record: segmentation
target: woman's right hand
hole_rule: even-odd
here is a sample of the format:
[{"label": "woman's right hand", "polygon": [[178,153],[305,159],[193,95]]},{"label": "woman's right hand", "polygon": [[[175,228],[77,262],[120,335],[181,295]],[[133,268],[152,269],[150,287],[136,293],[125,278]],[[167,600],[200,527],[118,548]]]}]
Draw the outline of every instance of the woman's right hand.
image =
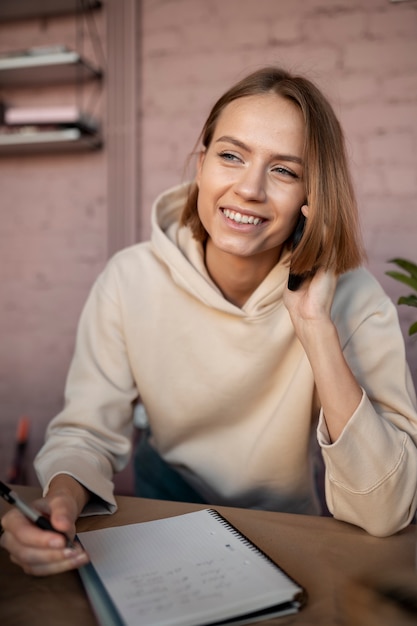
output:
[{"label": "woman's right hand", "polygon": [[[75,569],[88,562],[88,557],[79,544],[72,548],[66,547],[65,537],[61,534],[42,530],[27,519],[20,511],[14,507],[3,516],[1,522],[4,532],[0,539],[0,546],[4,548],[9,552],[11,560],[18,565],[28,574],[36,576],[45,576]],[[59,475],[52,480],[48,493],[45,498],[41,498],[33,503],[33,507],[43,514],[49,517],[53,527],[62,532],[72,540],[75,535],[75,522],[89,498],[87,490],[71,477],[66,475]]]}]

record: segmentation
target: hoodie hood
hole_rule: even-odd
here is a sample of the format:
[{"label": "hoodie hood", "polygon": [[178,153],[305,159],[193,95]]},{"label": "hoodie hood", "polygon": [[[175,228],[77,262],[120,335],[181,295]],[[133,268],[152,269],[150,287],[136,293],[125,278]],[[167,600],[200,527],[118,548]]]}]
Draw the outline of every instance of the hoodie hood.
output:
[{"label": "hoodie hood", "polygon": [[185,183],[166,191],[157,198],[152,210],[152,228],[151,243],[154,253],[166,266],[176,284],[191,295],[206,304],[216,309],[241,317],[254,317],[266,315],[282,305],[282,298],[289,271],[287,262],[289,252],[286,252],[281,260],[252,294],[244,306],[240,308],[226,300],[207,272],[204,260],[204,252],[202,244],[194,239],[189,228],[179,226],[180,217],[187,198],[191,183]]}]

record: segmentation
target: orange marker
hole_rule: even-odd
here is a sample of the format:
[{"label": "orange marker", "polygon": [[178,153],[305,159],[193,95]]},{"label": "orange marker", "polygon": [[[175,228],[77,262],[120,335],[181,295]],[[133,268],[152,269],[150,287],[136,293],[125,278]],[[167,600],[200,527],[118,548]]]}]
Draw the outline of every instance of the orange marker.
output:
[{"label": "orange marker", "polygon": [[24,473],[25,475],[24,460],[29,434],[29,428],[30,422],[28,417],[23,416],[19,419],[16,435],[16,443],[13,461],[8,473],[7,480],[10,484],[18,484],[16,483],[24,484],[25,480]]}]

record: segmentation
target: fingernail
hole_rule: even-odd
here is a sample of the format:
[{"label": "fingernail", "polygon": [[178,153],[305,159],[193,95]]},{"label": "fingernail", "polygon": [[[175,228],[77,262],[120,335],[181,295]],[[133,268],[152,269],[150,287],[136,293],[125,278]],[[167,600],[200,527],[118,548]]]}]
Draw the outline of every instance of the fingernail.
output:
[{"label": "fingernail", "polygon": [[49,546],[53,548],[62,548],[63,544],[63,540],[61,537],[57,537],[52,539],[49,541]]},{"label": "fingernail", "polygon": [[68,548],[64,550],[64,554],[65,558],[68,558],[72,560],[76,563],[78,563],[83,562],[88,560],[87,554],[84,552],[79,552],[79,551],[75,549]]},{"label": "fingernail", "polygon": [[77,550],[74,548],[65,548],[64,553],[65,558],[71,558],[77,555]]}]

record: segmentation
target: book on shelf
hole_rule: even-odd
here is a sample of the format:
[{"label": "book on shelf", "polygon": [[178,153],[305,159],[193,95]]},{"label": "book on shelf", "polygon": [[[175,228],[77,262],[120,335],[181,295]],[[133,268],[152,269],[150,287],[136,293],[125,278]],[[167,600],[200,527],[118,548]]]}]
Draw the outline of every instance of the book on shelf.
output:
[{"label": "book on shelf", "polygon": [[0,59],[10,59],[24,57],[39,57],[52,55],[59,54],[64,54],[70,52],[70,50],[67,46],[58,44],[59,45],[38,46],[22,49],[13,49],[8,51],[4,51],[0,52]]},{"label": "book on shelf", "polygon": [[47,127],[56,129],[64,127],[75,127],[86,133],[96,133],[99,129],[98,122],[91,116],[79,110],[77,106],[67,105],[63,106],[27,107],[5,106],[2,118],[2,125],[7,127],[2,131],[15,132],[22,131],[29,126],[32,130],[37,127],[40,132],[43,127]]},{"label": "book on shelf", "polygon": [[92,79],[98,79],[102,77],[102,71],[77,51],[64,46],[44,46],[6,52],[0,52],[0,85],[7,85],[22,86],[58,83],[64,83],[76,81],[81,82]]},{"label": "book on shelf", "polygon": [[240,625],[299,612],[306,600],[306,594],[303,588],[251,541],[214,509],[203,509],[198,511],[158,520],[78,533],[78,539],[90,557],[90,563],[79,571],[94,611],[101,626],[136,626],[141,623],[150,626],[204,626],[224,624]]}]

